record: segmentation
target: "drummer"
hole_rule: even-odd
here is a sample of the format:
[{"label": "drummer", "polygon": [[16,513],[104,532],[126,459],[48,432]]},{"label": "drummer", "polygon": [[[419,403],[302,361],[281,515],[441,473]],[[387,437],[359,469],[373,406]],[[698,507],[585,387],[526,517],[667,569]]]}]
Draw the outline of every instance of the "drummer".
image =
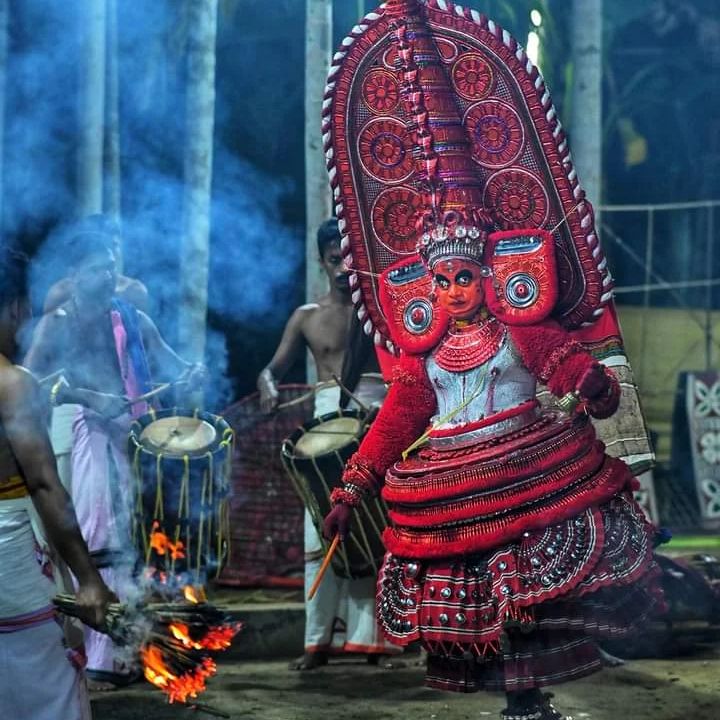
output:
[{"label": "drummer", "polygon": [[[146,403],[131,401],[150,389],[152,380],[175,380],[184,375],[191,385],[200,381],[205,369],[184,362],[164,341],[152,321],[133,306],[116,297],[117,274],[111,238],[103,232],[82,231],[74,235],[63,250],[71,267],[72,293],[68,300],[41,319],[35,331],[25,363],[38,376],[47,376],[62,370],[62,374],[49,388],[49,400],[55,407],[69,402],[79,406],[73,425],[72,448],[71,495],[75,504],[82,533],[105,581],[121,596],[131,589],[131,574],[134,557],[128,556],[130,467],[127,455],[128,430],[131,420],[147,411]],[[128,680],[129,670],[115,659],[115,651],[108,637],[88,631],[85,638],[88,657],[88,675],[95,689],[110,689]]]},{"label": "drummer", "polygon": [[[257,382],[262,410],[270,413],[278,404],[278,385],[295,361],[309,348],[316,364],[318,380],[315,408],[315,417],[336,411],[340,403],[341,388],[332,380],[342,374],[352,382],[351,392],[366,406],[382,402],[384,387],[379,380],[374,353],[365,351],[367,362],[364,376],[354,370],[357,363],[343,363],[347,348],[356,346],[357,342],[348,343],[352,309],[349,275],[342,258],[337,219],[329,219],[320,226],[317,235],[319,259],[329,281],[329,292],[314,302],[298,307],[288,320],[279,345],[271,361],[261,372]],[[329,571],[312,601],[306,602],[305,651],[303,656],[291,664],[291,669],[310,670],[327,663],[329,654],[348,652],[366,654],[369,662],[377,662],[381,656],[397,653],[399,649],[384,640],[375,621],[375,578],[349,580],[340,578]],[[305,516],[305,584],[307,592],[319,569],[323,554],[321,541],[306,509]],[[357,340],[357,332],[349,336]]]}]

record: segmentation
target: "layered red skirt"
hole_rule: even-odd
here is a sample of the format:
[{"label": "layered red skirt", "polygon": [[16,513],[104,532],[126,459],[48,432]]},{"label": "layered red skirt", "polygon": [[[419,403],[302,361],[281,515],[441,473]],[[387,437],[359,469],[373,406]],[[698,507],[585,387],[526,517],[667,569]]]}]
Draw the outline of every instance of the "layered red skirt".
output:
[{"label": "layered red skirt", "polygon": [[388,471],[383,496],[389,505],[391,524],[383,536],[388,550],[378,583],[378,617],[389,640],[401,645],[420,640],[429,653],[427,684],[449,690],[519,690],[570,680],[593,672],[602,666],[594,636],[621,636],[642,622],[662,600],[656,583],[657,571],[652,555],[653,528],[631,496],[633,479],[624,463],[607,456],[586,416],[570,419],[546,411],[522,430],[467,445],[426,448]]}]

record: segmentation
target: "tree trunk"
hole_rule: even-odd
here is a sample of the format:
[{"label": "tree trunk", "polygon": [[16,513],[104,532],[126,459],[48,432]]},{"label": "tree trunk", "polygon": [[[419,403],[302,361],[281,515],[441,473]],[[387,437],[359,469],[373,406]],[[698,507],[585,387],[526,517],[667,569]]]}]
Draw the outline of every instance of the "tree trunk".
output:
[{"label": "tree trunk", "polygon": [[77,175],[77,191],[78,211],[81,216],[103,212],[103,171],[106,47],[106,0],[84,0],[81,7],[81,15],[84,50],[80,59],[79,122],[79,133]]},{"label": "tree trunk", "polygon": [[186,112],[186,132],[184,170],[185,187],[183,209],[184,229],[181,246],[180,269],[180,313],[178,333],[180,349],[186,359],[203,362],[205,352],[206,336],[210,222],[210,206],[213,154],[215,95],[215,51],[217,27],[217,0],[192,0],[189,6],[190,12],[188,47],[188,70]]},{"label": "tree trunk", "polygon": [[[305,169],[306,191],[306,301],[311,302],[327,291],[327,280],[318,262],[316,238],[318,226],[332,214],[332,203],[321,136],[321,116],[323,97],[329,69],[332,35],[332,0],[306,0],[305,87]],[[315,382],[315,369],[312,362],[307,362],[308,382]]]},{"label": "tree trunk", "polygon": [[[107,0],[107,77],[106,120],[107,126],[105,156],[106,160],[106,167],[105,171],[106,181],[104,205],[107,213],[113,220],[119,223],[121,215],[121,185],[120,152],[119,93],[118,40],[118,29],[117,0]],[[122,256],[117,258],[119,270],[122,266]]]},{"label": "tree trunk", "polygon": [[590,201],[598,206],[601,201],[602,156],[602,29],[603,25],[602,0],[572,0],[571,35],[574,76],[570,128],[572,155],[579,179]]},{"label": "tree trunk", "polygon": [[0,0],[0,228],[2,227],[3,199],[5,190],[4,183],[4,151],[5,99],[7,72],[8,28],[8,0]]}]

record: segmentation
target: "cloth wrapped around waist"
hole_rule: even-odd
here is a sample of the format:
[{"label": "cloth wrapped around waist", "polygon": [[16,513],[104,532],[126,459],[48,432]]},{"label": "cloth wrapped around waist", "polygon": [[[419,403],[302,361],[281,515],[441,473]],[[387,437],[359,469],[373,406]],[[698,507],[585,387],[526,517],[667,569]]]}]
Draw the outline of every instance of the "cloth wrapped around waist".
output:
[{"label": "cloth wrapped around waist", "polygon": [[54,589],[52,581],[43,574],[36,555],[36,544],[29,512],[30,498],[0,501],[0,631],[5,632],[13,624],[1,621],[16,618],[29,618],[32,614],[49,608]]},{"label": "cloth wrapped around waist", "polygon": [[27,486],[23,478],[19,474],[5,479],[0,480],[0,501],[7,501],[27,497],[29,493]]},{"label": "cloth wrapped around waist", "polygon": [[385,546],[393,554],[408,558],[434,558],[487,550],[524,534],[561,521],[608,500],[630,483],[631,477],[624,463],[607,456],[586,415],[569,418],[552,411],[537,414],[535,421],[515,431],[480,440],[468,446],[427,447],[393,466],[387,473],[383,496],[390,508],[389,515],[392,525],[384,533]]}]

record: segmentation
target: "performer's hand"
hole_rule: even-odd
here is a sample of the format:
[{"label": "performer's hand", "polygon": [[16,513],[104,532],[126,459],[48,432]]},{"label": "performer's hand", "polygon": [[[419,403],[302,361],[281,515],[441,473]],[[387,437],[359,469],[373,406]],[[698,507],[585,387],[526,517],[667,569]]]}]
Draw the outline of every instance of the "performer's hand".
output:
[{"label": "performer's hand", "polygon": [[128,411],[129,407],[129,401],[127,397],[93,391],[89,390],[84,390],[83,395],[86,405],[97,413],[108,418],[114,418]]},{"label": "performer's hand", "polygon": [[345,540],[349,533],[349,529],[352,512],[352,508],[344,503],[338,503],[332,509],[325,518],[323,524],[323,534],[326,539],[331,540],[339,533],[342,540]]},{"label": "performer's hand", "polygon": [[76,601],[79,612],[78,617],[86,624],[102,632],[106,626],[106,618],[108,607],[111,603],[117,603],[119,598],[98,578],[97,580],[81,584],[76,592]]},{"label": "performer's hand", "polygon": [[599,364],[595,364],[584,371],[578,382],[577,390],[582,400],[592,400],[607,394],[611,385],[611,380],[606,374],[603,367]]}]

